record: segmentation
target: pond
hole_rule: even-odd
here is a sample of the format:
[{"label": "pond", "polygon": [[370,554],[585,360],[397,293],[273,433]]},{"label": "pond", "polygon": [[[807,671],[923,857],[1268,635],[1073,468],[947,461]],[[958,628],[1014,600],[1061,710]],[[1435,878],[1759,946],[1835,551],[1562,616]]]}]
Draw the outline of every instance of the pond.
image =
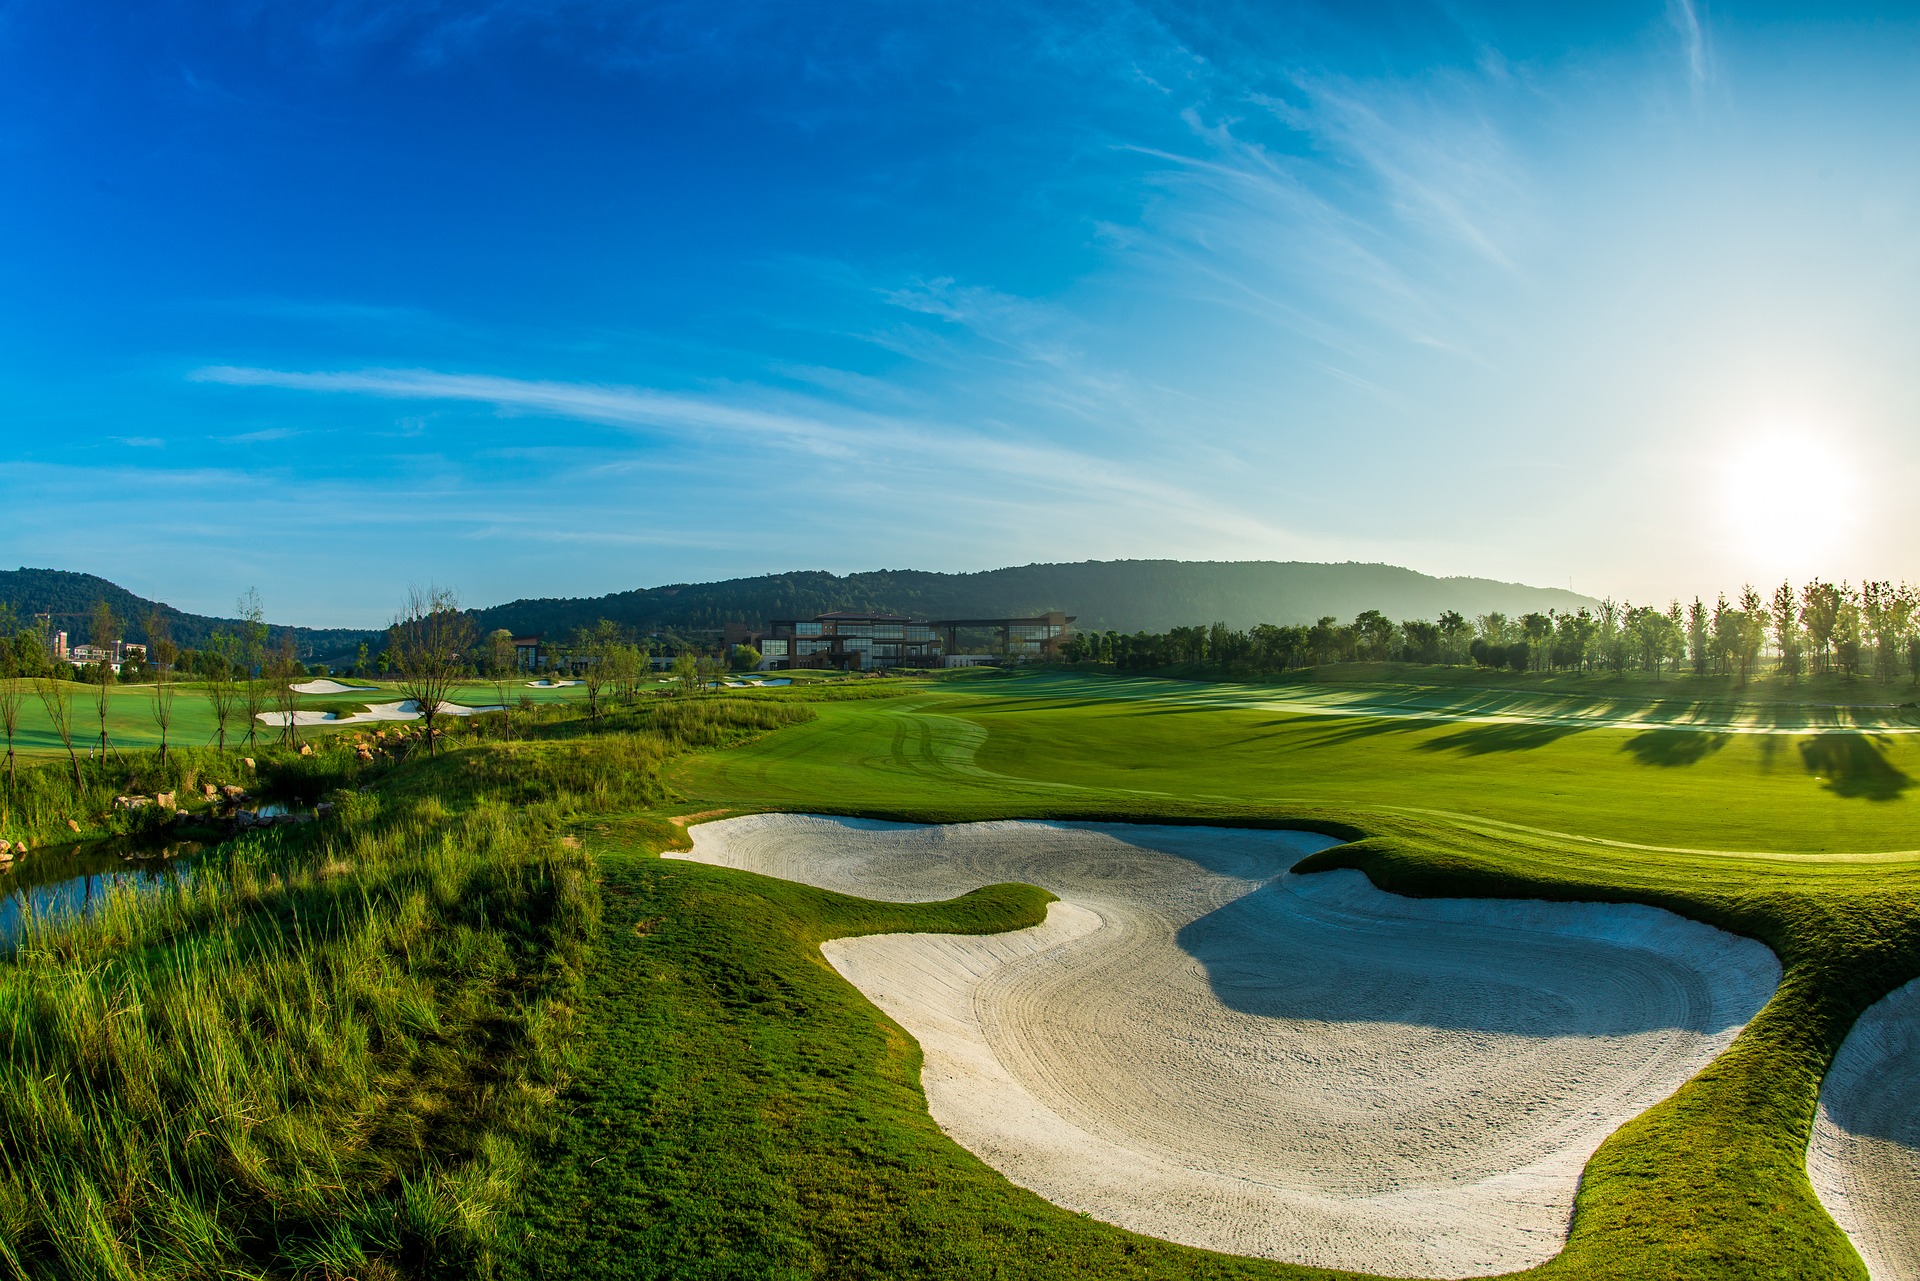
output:
[{"label": "pond", "polygon": [[105,901],[110,891],[118,887],[155,888],[173,881],[210,847],[205,843],[165,833],[146,833],[81,843],[42,845],[17,860],[0,877],[0,944],[17,939],[24,920],[88,913]]}]

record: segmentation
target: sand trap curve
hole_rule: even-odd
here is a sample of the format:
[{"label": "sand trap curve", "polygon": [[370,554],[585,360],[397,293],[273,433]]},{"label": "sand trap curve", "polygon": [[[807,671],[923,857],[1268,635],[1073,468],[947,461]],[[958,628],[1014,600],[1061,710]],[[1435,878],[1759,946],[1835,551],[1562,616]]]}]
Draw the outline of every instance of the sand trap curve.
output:
[{"label": "sand trap curve", "polygon": [[1808,1155],[1808,1174],[1823,1204],[1853,1242],[1876,1281],[1901,1281],[1920,1277],[1920,1129],[1920,981],[1916,979],[1869,1008],[1848,1035],[1826,1077]]},{"label": "sand trap curve", "polygon": [[[400,701],[374,704],[362,711],[343,715],[330,711],[298,709],[291,714],[295,726],[320,726],[375,722],[414,721],[422,717],[417,700]],[[439,705],[437,714],[463,717],[504,710],[500,705],[470,707],[443,701]],[[289,713],[272,711],[257,714],[258,719],[270,725],[286,726]]]},{"label": "sand trap curve", "polygon": [[296,692],[313,695],[359,692],[379,692],[379,687],[362,687],[346,685],[330,679],[321,678],[291,686]]},{"label": "sand trap curve", "polygon": [[1328,840],[1307,834],[1209,828],[1009,822],[922,827],[792,815],[761,815],[696,825],[689,857],[884,900],[936,900],[1002,880],[1036,883],[1061,896],[1040,927],[991,937],[896,935],[830,941],[822,950],[840,972],[921,1042],[929,1111],[947,1133],[1011,1179],[1059,1204],[1140,1232],[1218,1250],[1398,1275],[1459,1277],[1520,1268],[1550,1258],[1563,1244],[1577,1179],[1592,1150],[1622,1122],[1665,1097],[1727,1044],[1778,983],[1779,967],[1765,947],[1649,907],[1411,899],[1381,893],[1356,871],[1294,876],[1285,869]]}]

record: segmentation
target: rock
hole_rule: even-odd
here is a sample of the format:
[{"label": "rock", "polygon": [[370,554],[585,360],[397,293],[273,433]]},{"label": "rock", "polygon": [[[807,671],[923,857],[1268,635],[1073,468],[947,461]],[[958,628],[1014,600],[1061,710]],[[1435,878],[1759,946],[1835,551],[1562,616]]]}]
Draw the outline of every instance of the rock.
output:
[{"label": "rock", "polygon": [[313,750],[310,744],[302,744],[299,753],[302,757],[308,757],[313,755]]},{"label": "rock", "polygon": [[245,790],[235,785],[224,785],[221,790],[226,800],[230,802],[237,802],[246,796]]},{"label": "rock", "polygon": [[0,840],[0,854],[11,855],[12,848],[11,843],[5,840]]},{"label": "rock", "polygon": [[259,817],[255,811],[242,809],[236,811],[233,817],[237,828],[246,829],[255,826],[259,821]]},{"label": "rock", "polygon": [[155,800],[158,805],[171,810],[176,808],[176,792],[163,792],[156,795]]},{"label": "rock", "polygon": [[252,770],[256,769],[254,758],[249,757],[243,758],[243,762],[247,769]]},{"label": "rock", "polygon": [[204,796],[208,799],[213,799],[219,794],[218,790],[214,784],[210,783],[202,784],[202,789]]},{"label": "rock", "polygon": [[315,817],[322,818],[329,817],[333,812],[335,808],[334,804],[326,802],[322,802],[315,807],[314,813]]},{"label": "rock", "polygon": [[152,803],[151,798],[144,796],[117,796],[114,800],[115,808],[131,811],[141,809]]},{"label": "rock", "polygon": [[80,830],[80,826],[75,819],[68,819],[67,824],[71,831],[78,833]]}]

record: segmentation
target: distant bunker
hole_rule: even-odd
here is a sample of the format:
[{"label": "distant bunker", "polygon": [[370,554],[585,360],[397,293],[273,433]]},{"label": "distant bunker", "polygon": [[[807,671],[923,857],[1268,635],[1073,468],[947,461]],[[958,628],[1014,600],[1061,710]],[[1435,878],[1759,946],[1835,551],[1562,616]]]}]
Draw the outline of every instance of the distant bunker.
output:
[{"label": "distant bunker", "polygon": [[821,950],[836,969],[921,1042],[928,1109],[946,1133],[1012,1180],[1060,1205],[1142,1233],[1214,1250],[1394,1275],[1461,1277],[1520,1269],[1549,1259],[1564,1245],[1577,1181],[1590,1154],[1622,1123],[1670,1094],[1725,1047],[1778,985],[1779,965],[1765,946],[1648,906],[1411,899],[1379,892],[1357,871],[1296,875],[1286,869],[1331,840],[1302,832],[1037,822],[919,826],[797,815],[760,815],[695,825],[691,858],[881,900],[935,902],[999,881],[1037,884],[1059,896],[1042,926],[995,936],[890,935],[829,941]]}]

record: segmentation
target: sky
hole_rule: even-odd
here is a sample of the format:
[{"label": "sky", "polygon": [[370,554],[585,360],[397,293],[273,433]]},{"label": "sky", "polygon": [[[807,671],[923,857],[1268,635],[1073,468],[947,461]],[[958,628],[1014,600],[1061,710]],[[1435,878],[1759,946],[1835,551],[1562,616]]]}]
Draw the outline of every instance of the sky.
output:
[{"label": "sky", "polygon": [[1759,581],[1920,577],[1920,390],[1920,17],[1846,5],[1339,3],[643,3],[621,0],[0,3],[0,562],[89,571],[180,607],[222,615],[252,586],[275,618],[317,625],[382,625],[415,583],[452,586],[469,605],[788,570],[935,569],[1133,557],[1379,561],[1659,602]]}]

